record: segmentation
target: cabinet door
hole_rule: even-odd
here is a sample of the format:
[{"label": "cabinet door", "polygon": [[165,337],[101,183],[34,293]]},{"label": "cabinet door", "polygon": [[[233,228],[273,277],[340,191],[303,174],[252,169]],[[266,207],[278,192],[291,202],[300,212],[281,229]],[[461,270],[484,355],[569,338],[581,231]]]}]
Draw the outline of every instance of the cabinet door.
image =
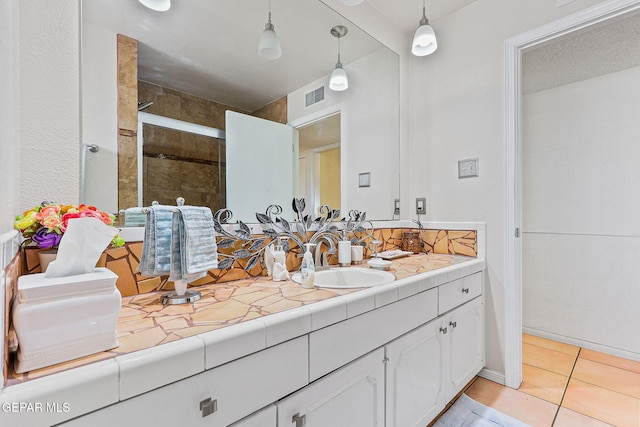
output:
[{"label": "cabinet door", "polygon": [[384,427],[384,350],[380,348],[318,380],[292,395],[277,403],[278,411],[278,427],[284,427],[328,427]]},{"label": "cabinet door", "polygon": [[446,401],[450,400],[484,367],[484,309],[483,298],[480,297],[456,309],[446,317],[447,321],[443,326],[448,328],[449,348],[447,354],[447,368],[448,372]]},{"label": "cabinet door", "polygon": [[446,336],[439,331],[441,324],[439,320],[435,320],[403,336],[385,346],[387,359],[386,368],[386,427],[393,427],[426,426],[445,407],[444,342]]}]

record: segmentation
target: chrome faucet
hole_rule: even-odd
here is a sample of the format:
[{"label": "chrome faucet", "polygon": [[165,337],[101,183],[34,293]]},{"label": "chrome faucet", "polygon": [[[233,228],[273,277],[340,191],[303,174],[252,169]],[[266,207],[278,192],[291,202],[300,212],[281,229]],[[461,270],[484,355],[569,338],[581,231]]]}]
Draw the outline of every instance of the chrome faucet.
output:
[{"label": "chrome faucet", "polygon": [[[325,270],[330,268],[328,261],[328,254],[336,254],[336,248],[334,240],[327,236],[320,236],[312,243],[316,243],[315,250],[315,255],[314,259],[315,269],[317,271]],[[320,251],[321,243],[324,242],[328,248],[325,252]]]}]

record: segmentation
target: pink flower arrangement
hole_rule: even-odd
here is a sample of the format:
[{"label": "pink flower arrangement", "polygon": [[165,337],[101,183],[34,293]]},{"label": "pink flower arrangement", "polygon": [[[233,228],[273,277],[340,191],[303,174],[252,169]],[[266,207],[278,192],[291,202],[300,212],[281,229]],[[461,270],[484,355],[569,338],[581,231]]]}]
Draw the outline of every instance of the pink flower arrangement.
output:
[{"label": "pink flower arrangement", "polygon": [[[58,246],[63,235],[67,228],[69,220],[75,218],[94,217],[105,223],[106,225],[113,226],[115,220],[115,216],[99,210],[96,207],[83,204],[77,205],[64,205],[47,203],[43,203],[30,210],[25,211],[22,215],[18,215],[14,224],[14,228],[20,231],[23,236],[29,241],[33,241],[39,248],[49,248]],[[116,235],[111,243],[114,247],[122,246],[124,243],[123,239]]]}]

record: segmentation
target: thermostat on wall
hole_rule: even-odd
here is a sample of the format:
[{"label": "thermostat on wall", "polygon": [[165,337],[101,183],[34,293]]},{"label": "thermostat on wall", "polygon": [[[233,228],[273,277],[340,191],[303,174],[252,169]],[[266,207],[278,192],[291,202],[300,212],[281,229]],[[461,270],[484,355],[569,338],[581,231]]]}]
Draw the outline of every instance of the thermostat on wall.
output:
[{"label": "thermostat on wall", "polygon": [[370,173],[368,172],[366,173],[360,173],[359,176],[359,187],[370,187]]}]

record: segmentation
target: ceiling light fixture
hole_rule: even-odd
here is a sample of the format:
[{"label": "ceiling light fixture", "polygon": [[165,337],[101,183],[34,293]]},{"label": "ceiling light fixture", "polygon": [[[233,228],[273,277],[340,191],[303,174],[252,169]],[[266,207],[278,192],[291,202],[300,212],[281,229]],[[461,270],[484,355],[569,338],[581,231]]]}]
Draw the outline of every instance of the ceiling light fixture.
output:
[{"label": "ceiling light fixture", "polygon": [[360,4],[365,0],[341,0],[341,3],[347,6],[355,6]]},{"label": "ceiling light fixture", "polygon": [[138,0],[140,3],[146,7],[155,11],[162,12],[169,10],[171,6],[171,4],[170,0]]},{"label": "ceiling light fixture", "polygon": [[414,35],[412,46],[412,54],[416,56],[425,56],[434,52],[437,48],[437,42],[434,30],[429,24],[428,20],[426,17],[425,4],[425,0],[423,0],[423,15],[419,23],[419,26]]},{"label": "ceiling light fixture", "polygon": [[271,21],[271,0],[269,0],[269,10],[268,21],[263,32],[262,32],[259,43],[258,51],[259,55],[268,60],[273,60],[278,59],[281,55],[281,47],[279,39],[274,29],[274,27]]},{"label": "ceiling light fixture", "polygon": [[329,86],[331,90],[338,91],[345,91],[348,87],[348,78],[346,72],[343,68],[340,59],[340,39],[346,35],[349,30],[345,27],[340,25],[332,28],[331,33],[334,37],[338,38],[338,60],[336,64],[335,68],[331,75]]}]

